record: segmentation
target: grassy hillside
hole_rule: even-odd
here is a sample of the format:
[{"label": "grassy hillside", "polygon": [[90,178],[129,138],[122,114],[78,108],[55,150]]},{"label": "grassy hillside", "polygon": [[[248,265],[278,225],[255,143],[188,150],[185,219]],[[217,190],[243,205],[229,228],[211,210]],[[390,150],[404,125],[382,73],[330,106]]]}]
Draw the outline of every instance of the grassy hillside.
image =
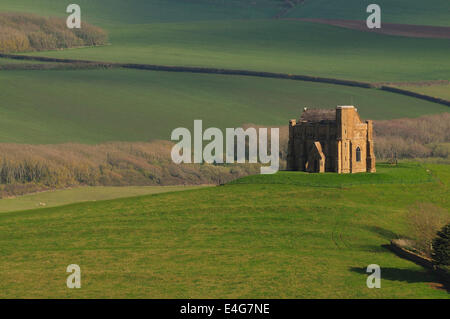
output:
[{"label": "grassy hillside", "polygon": [[334,107],[339,104],[356,104],[363,119],[385,119],[417,116],[448,111],[448,107],[382,91],[296,81],[183,73],[156,72],[114,69],[110,70],[50,71],[6,71],[0,73],[3,88],[0,92],[0,142],[25,143],[40,143],[44,144],[68,142],[95,143],[106,141],[147,141],[151,139],[169,139],[171,131],[177,127],[192,127],[194,119],[203,119],[205,127],[237,127],[247,123],[266,125],[286,125],[289,119],[299,117],[304,106],[325,107]]},{"label": "grassy hillside", "polygon": [[[274,17],[280,11],[280,0],[141,0],[129,0],[125,2],[120,0],[78,0],[77,4],[81,6],[84,16],[93,23],[109,24],[167,22],[187,21],[268,18]],[[383,20],[389,22],[415,24],[450,26],[448,19],[449,3],[445,0],[432,0],[428,2],[421,0],[378,0],[377,2],[382,8]],[[289,13],[287,17],[324,18],[349,19],[365,20],[367,16],[365,10],[368,4],[374,2],[369,0],[307,0]],[[65,16],[66,2],[57,0],[3,0],[0,4],[0,11],[30,12],[44,15]]]},{"label": "grassy hillside", "polygon": [[[112,46],[100,48],[51,52],[44,54],[50,56],[112,61],[177,65],[208,66],[306,74],[369,81],[415,81],[448,79],[448,58],[449,42],[444,39],[411,39],[373,34],[296,21],[279,21],[271,19],[280,8],[279,0],[236,0],[223,2],[218,0],[173,0],[169,1],[155,0],[112,1],[98,0],[92,1],[84,0],[79,3],[82,7],[83,19],[102,26],[110,33]],[[387,19],[392,22],[388,17],[404,14],[413,17],[429,17],[437,21],[436,16],[445,16],[449,5],[445,0],[434,0],[433,5],[422,6],[422,1],[395,0],[384,3]],[[354,14],[355,10],[366,16],[359,0],[333,1],[310,0],[293,11],[292,16],[311,17],[325,17],[332,12],[337,12],[337,18],[341,17],[339,13]],[[66,16],[64,2],[47,0],[35,1],[30,0],[20,1],[5,0],[0,5],[0,11],[23,11],[46,15]]]},{"label": "grassy hillside", "polygon": [[[81,7],[83,16],[90,22],[104,25],[113,24],[134,24],[158,22],[193,21],[204,20],[233,19],[268,18],[275,16],[279,10],[279,0],[162,0],[78,0],[77,4]],[[15,11],[36,13],[42,15],[65,16],[68,3],[60,0],[3,0],[0,4],[0,11]]]},{"label": "grassy hillside", "polygon": [[[0,200],[0,298],[394,298],[449,298],[447,291],[436,289],[437,278],[425,269],[398,257],[384,247],[393,238],[410,236],[406,217],[414,205],[449,212],[450,165],[402,163],[396,167],[379,163],[376,174],[312,174],[284,172],[268,176],[250,176],[222,186],[188,190],[184,187],[162,188],[82,188]],[[447,112],[449,107],[383,91],[298,81],[233,76],[112,69],[0,71],[0,143],[20,143],[0,145],[1,180],[0,191],[7,194],[78,184],[138,185],[167,182],[164,178],[179,183],[206,178],[219,183],[250,172],[236,166],[176,166],[169,158],[169,142],[84,145],[113,141],[169,140],[171,131],[179,126],[191,128],[195,119],[202,119],[205,127],[237,127],[249,122],[265,126],[286,125],[289,119],[299,117],[304,106],[329,108],[354,103],[363,119],[381,120]],[[449,39],[421,39],[382,35],[305,22],[273,19],[281,10],[279,0],[78,0],[84,20],[108,30],[110,46],[33,53],[38,55],[115,62],[195,66],[279,72],[374,82],[424,82],[449,79]],[[401,123],[383,123],[387,133],[376,136],[385,151],[392,144],[399,155],[424,154],[449,158],[445,117],[437,121],[427,121]],[[383,21],[450,26],[448,0],[381,0]],[[287,17],[365,19],[367,0],[307,0],[302,5],[288,13]],[[67,2],[59,0],[1,0],[0,12],[25,12],[65,19]],[[66,289],[66,266],[77,263],[82,268],[82,290]],[[382,289],[367,289],[365,268],[372,263],[382,267]],[[432,86],[422,93],[447,97],[448,86]],[[186,190],[126,198],[110,199],[180,189]],[[0,66],[25,62],[0,59]],[[28,146],[22,144],[55,144],[68,142],[72,144]]]},{"label": "grassy hillside", "polygon": [[450,26],[449,14],[450,8],[450,3],[446,0],[432,0],[428,1],[418,0],[379,0],[375,2],[371,0],[306,0],[305,3],[299,6],[290,12],[286,17],[317,18],[339,19],[366,20],[369,14],[365,12],[368,5],[374,3],[380,5],[382,12],[382,21],[395,23],[446,26]]},{"label": "grassy hillside", "polygon": [[432,85],[416,84],[411,83],[410,85],[399,85],[398,87],[402,89],[404,89],[422,94],[430,95],[431,96],[443,98],[449,100],[450,100],[450,84],[434,84]]},{"label": "grassy hillside", "polygon": [[13,64],[31,64],[29,63],[35,64],[39,64],[44,62],[33,61],[21,60],[14,59],[0,58],[0,65]]},{"label": "grassy hillside", "polygon": [[[315,175],[301,174],[272,176],[278,180],[277,184],[259,183],[236,184],[178,193],[172,193],[4,214],[0,214],[0,268],[0,298],[78,298],[82,297],[97,298],[379,298],[449,298],[448,292],[431,287],[437,279],[421,267],[398,257],[382,246],[398,235],[407,236],[405,215],[415,202],[448,209],[449,166],[430,165],[426,167],[441,181],[421,184],[401,184],[401,176],[428,174],[420,166],[391,168],[403,172],[391,174],[399,178],[390,184],[371,184],[338,188],[307,187],[291,180],[316,180]],[[82,288],[77,290],[66,289],[66,266],[73,263],[80,265],[82,272]],[[374,263],[380,265],[382,270],[382,289],[368,289],[366,285],[366,266]],[[358,179],[366,174],[357,174],[347,177]]]},{"label": "grassy hillside", "polygon": [[168,192],[195,189],[203,186],[139,186],[117,187],[105,187],[99,186],[97,187],[80,187],[76,188],[52,191],[48,191],[11,198],[0,199],[0,213],[41,208],[53,207],[81,202],[107,200],[126,197],[138,196],[161,193]]},{"label": "grassy hillside", "polygon": [[346,187],[358,185],[373,184],[391,184],[395,183],[408,184],[424,184],[422,183],[437,181],[433,176],[419,165],[415,163],[400,163],[395,169],[389,164],[377,164],[377,173],[373,174],[339,175],[334,173],[318,174],[311,174],[303,172],[279,172],[276,176],[264,175],[254,175],[242,178],[232,182],[229,184],[287,184],[300,186],[321,187]]},{"label": "grassy hillside", "polygon": [[423,39],[388,36],[299,21],[259,20],[255,21],[225,21],[126,25],[112,26],[108,29],[112,46],[40,53],[38,55],[118,62],[215,67],[222,68],[243,69],[301,74],[374,82],[385,81],[415,81],[448,79],[450,42],[445,39]]}]

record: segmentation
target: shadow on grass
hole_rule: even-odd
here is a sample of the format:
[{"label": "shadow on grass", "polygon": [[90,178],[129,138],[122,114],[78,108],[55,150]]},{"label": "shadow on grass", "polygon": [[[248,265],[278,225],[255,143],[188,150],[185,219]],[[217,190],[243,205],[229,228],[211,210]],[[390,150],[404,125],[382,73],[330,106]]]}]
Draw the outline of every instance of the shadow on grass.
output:
[{"label": "shadow on grass", "polygon": [[[398,281],[412,283],[427,282],[431,283],[432,282],[439,282],[438,278],[430,272],[426,270],[421,270],[401,269],[397,268],[381,267],[381,279],[384,279],[392,281]],[[350,270],[357,273],[367,275],[371,274],[366,272],[366,268],[352,267]]]},{"label": "shadow on grass", "polygon": [[[386,279],[392,281],[397,281],[411,283],[428,283],[430,287],[436,289],[440,289],[445,290],[450,294],[450,286],[441,280],[437,275],[426,269],[422,270],[400,269],[399,268],[381,267],[381,280]],[[352,267],[351,266],[350,270],[359,274],[370,275],[366,272],[366,268]]]},{"label": "shadow on grass", "polygon": [[385,229],[381,227],[375,226],[366,226],[365,228],[369,231],[378,235],[384,238],[385,239],[390,240],[399,238],[399,235],[389,230]]},{"label": "shadow on grass", "polygon": [[357,247],[362,250],[366,252],[382,253],[391,252],[390,248],[389,250],[389,245],[358,245]]}]

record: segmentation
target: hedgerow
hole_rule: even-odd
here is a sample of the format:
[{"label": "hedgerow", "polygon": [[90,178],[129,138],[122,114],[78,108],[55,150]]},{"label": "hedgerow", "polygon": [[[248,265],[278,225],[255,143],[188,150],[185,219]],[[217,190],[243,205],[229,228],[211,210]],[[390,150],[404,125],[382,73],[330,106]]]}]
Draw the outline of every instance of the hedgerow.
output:
[{"label": "hedgerow", "polygon": [[102,45],[107,43],[107,33],[100,28],[82,21],[81,29],[68,29],[65,19],[41,17],[33,14],[3,13],[0,16],[0,53],[25,52],[60,49],[83,46],[87,46]]}]

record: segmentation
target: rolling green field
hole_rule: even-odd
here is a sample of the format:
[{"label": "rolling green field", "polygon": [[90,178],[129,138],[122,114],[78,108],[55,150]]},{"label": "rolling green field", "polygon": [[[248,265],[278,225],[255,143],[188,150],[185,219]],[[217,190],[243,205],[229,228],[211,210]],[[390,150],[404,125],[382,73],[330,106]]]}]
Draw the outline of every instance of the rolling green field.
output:
[{"label": "rolling green field", "polygon": [[108,200],[112,199],[161,193],[176,191],[187,190],[198,188],[203,186],[137,186],[115,187],[107,187],[98,186],[94,187],[81,187],[69,189],[49,191],[9,198],[0,199],[0,213],[41,208],[52,207],[82,202]]},{"label": "rolling green field", "polygon": [[[174,65],[215,67],[293,73],[375,82],[380,81],[412,81],[448,79],[449,63],[447,57],[450,45],[446,39],[419,39],[398,37],[367,33],[330,26],[303,22],[269,19],[279,10],[276,1],[233,1],[225,3],[217,1],[200,1],[192,2],[180,0],[155,1],[133,1],[134,5],[116,1],[107,4],[103,1],[82,1],[83,17],[93,23],[97,23],[110,33],[111,46],[47,52],[39,52],[34,54],[54,57],[121,62]],[[25,11],[48,15],[65,15],[65,3],[55,1],[31,1],[11,2],[0,3],[0,10],[11,11]],[[293,12],[301,12],[300,17],[320,17],[330,10],[342,13],[341,5],[349,15],[356,10],[365,16],[365,10],[360,10],[355,1],[344,6],[334,1],[307,1],[306,5],[301,5]],[[410,6],[409,12],[416,12],[410,19],[426,16],[435,17],[448,11],[448,4],[438,0],[436,6],[426,6],[430,12],[417,9],[422,1],[398,1],[386,5],[386,12],[395,12],[394,16],[403,12],[406,5]]]},{"label": "rolling green field", "polygon": [[13,64],[30,64],[28,63],[36,64],[40,64],[44,62],[34,61],[20,60],[14,59],[0,58],[0,65]]},{"label": "rolling green field", "polygon": [[[275,0],[161,0],[78,0],[77,3],[82,9],[83,16],[91,22],[103,25],[120,24],[136,24],[158,22],[166,22],[212,20],[246,19],[259,18],[271,18],[279,12],[279,2]],[[23,12],[35,13],[46,16],[66,16],[67,2],[59,0],[2,0],[0,4],[0,11]]]},{"label": "rolling green field", "polygon": [[[376,174],[310,174],[295,172],[249,176],[219,187],[86,187],[32,194],[0,201],[0,298],[450,298],[447,291],[436,288],[437,277],[420,266],[398,257],[384,246],[392,239],[409,237],[406,215],[417,203],[448,210],[450,165],[402,163],[397,166],[378,164]],[[449,112],[447,106],[385,91],[327,84],[253,77],[113,69],[0,71],[0,143],[39,144],[78,143],[93,144],[111,141],[145,141],[170,138],[171,131],[178,127],[192,128],[194,119],[203,119],[203,127],[238,127],[243,125],[286,126],[290,118],[299,118],[304,107],[333,108],[338,105],[355,105],[362,119],[384,120]],[[78,0],[84,20],[106,29],[111,45],[23,54],[113,62],[209,67],[277,72],[372,82],[420,82],[450,79],[450,40],[410,38],[357,31],[320,24],[273,18],[283,9],[278,0]],[[379,0],[384,22],[449,26],[449,0]],[[317,18],[366,19],[367,0],[307,0],[283,18]],[[28,12],[48,16],[65,17],[68,3],[61,0],[1,0],[0,12]],[[66,266],[77,263],[82,268],[82,289],[66,288]],[[382,289],[367,289],[365,268],[370,264],[381,265]],[[424,87],[401,87],[450,100],[448,84]],[[0,65],[15,63],[40,63],[0,59]],[[122,171],[132,168],[123,160]],[[53,161],[59,160],[58,154],[50,154]]]},{"label": "rolling green field", "polygon": [[280,172],[274,176],[266,175],[254,175],[242,178],[229,184],[290,184],[300,186],[323,187],[329,187],[333,188],[340,187],[346,187],[358,185],[375,184],[391,184],[395,183],[408,184],[421,184],[429,182],[434,182],[438,180],[432,175],[431,171],[422,168],[422,166],[416,163],[400,163],[395,169],[389,164],[382,163],[377,165],[377,174],[355,174],[357,175],[348,174],[340,175],[335,173],[315,174],[311,174],[304,172]]},{"label": "rolling green field", "polygon": [[400,86],[399,87],[400,89],[404,89],[415,92],[445,99],[450,100],[450,84],[444,84],[422,85],[418,85],[410,84],[412,85]]},{"label": "rolling green field", "polygon": [[447,39],[426,39],[399,37],[363,32],[319,24],[296,21],[271,20],[223,21],[192,22],[180,23],[160,23],[110,26],[109,29],[111,46],[34,53],[35,55],[64,58],[71,58],[100,61],[170,65],[181,66],[196,66],[278,72],[357,80],[369,82],[443,80],[448,79],[450,66],[448,55],[450,43]]},{"label": "rolling green field", "polygon": [[449,2],[446,0],[432,0],[426,2],[422,0],[379,0],[375,2],[371,0],[306,0],[304,4],[297,7],[288,14],[287,17],[306,18],[346,19],[353,20],[366,20],[369,15],[366,11],[367,5],[375,3],[381,7],[382,21],[393,23],[425,25],[450,26],[449,13]]},{"label": "rolling green field", "polygon": [[[5,298],[213,298],[449,298],[448,292],[431,287],[437,278],[420,266],[398,257],[383,246],[393,238],[407,235],[405,214],[414,203],[426,203],[448,209],[448,189],[450,173],[448,165],[428,165],[424,167],[411,165],[395,167],[380,167],[381,174],[395,176],[391,183],[351,186],[351,179],[364,179],[368,174],[348,175],[347,188],[301,186],[310,179],[315,182],[315,174],[276,174],[277,184],[259,181],[171,193],[0,214],[0,297]],[[382,289],[367,289],[365,268],[372,263],[381,265]],[[81,266],[82,289],[66,289],[66,266],[74,263]],[[438,181],[419,184],[401,183],[407,177],[428,175],[427,168]],[[334,185],[326,181],[331,175],[324,175],[325,186]]]},{"label": "rolling green field", "polygon": [[246,123],[265,125],[287,125],[289,119],[299,117],[304,106],[329,108],[338,105],[355,104],[363,119],[386,119],[417,116],[448,111],[448,107],[396,94],[375,90],[298,81],[184,73],[153,72],[134,70],[114,69],[110,70],[49,71],[7,71],[0,73],[0,79],[3,88],[0,92],[0,142],[43,144],[70,142],[93,143],[108,141],[147,141],[153,139],[169,139],[172,130],[178,127],[192,127],[194,119],[202,119],[205,127],[237,127]]},{"label": "rolling green field", "polygon": [[[448,56],[450,42],[445,39],[416,39],[368,33],[311,23],[271,19],[281,9],[279,1],[265,0],[248,1],[244,0],[223,1],[215,0],[127,1],[81,0],[82,18],[101,26],[109,32],[111,45],[99,47],[33,53],[38,55],[121,62],[231,68],[304,74],[373,82],[386,81],[420,81],[448,79],[450,67]],[[37,143],[57,143],[69,141],[93,143],[111,140],[146,140],[156,138],[166,139],[172,128],[169,123],[190,127],[193,119],[201,116],[212,125],[221,127],[252,123],[267,125],[283,125],[287,118],[296,117],[303,106],[332,107],[338,104],[356,104],[364,118],[386,119],[435,113],[446,111],[446,107],[392,94],[318,84],[294,83],[278,80],[215,77],[205,75],[152,73],[145,75],[133,71],[115,70],[111,71],[44,72],[4,73],[0,78],[5,78],[8,89],[1,93],[0,112],[0,142]],[[442,0],[436,0],[424,11],[421,1],[394,0],[380,3],[385,8],[387,19],[415,18],[438,17],[448,11],[448,4]],[[321,17],[334,11],[351,15],[367,5],[353,0],[345,2],[339,1],[310,0],[294,9],[291,14],[301,12],[301,17]],[[47,15],[65,16],[65,2],[50,0],[4,0],[0,5],[0,11],[21,11]],[[434,96],[447,98],[448,87],[430,88]],[[0,64],[11,63],[11,60],[1,59]],[[77,95],[69,99],[70,91],[76,91]]]},{"label": "rolling green field", "polygon": [[[241,19],[272,18],[281,11],[280,1],[274,0],[130,0],[126,2],[119,0],[78,0],[77,4],[81,6],[87,19],[93,23],[106,24],[164,22]],[[379,0],[375,2],[381,6],[383,19],[387,22],[413,24],[450,26],[448,18],[448,0],[432,0],[425,4],[423,0]],[[368,0],[306,0],[303,4],[290,11],[285,17],[318,18],[343,19],[365,20],[367,18],[366,7],[374,1]],[[59,0],[3,0],[0,4],[0,11],[29,12],[45,15],[64,16],[67,3]]]}]

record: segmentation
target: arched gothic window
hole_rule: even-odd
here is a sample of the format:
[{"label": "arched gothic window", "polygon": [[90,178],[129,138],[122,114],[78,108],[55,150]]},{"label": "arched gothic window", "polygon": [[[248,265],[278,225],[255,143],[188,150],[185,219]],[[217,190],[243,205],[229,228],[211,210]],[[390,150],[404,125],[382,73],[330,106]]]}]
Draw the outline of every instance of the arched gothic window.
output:
[{"label": "arched gothic window", "polygon": [[356,161],[359,162],[361,161],[361,151],[360,147],[357,147],[356,150]]}]

